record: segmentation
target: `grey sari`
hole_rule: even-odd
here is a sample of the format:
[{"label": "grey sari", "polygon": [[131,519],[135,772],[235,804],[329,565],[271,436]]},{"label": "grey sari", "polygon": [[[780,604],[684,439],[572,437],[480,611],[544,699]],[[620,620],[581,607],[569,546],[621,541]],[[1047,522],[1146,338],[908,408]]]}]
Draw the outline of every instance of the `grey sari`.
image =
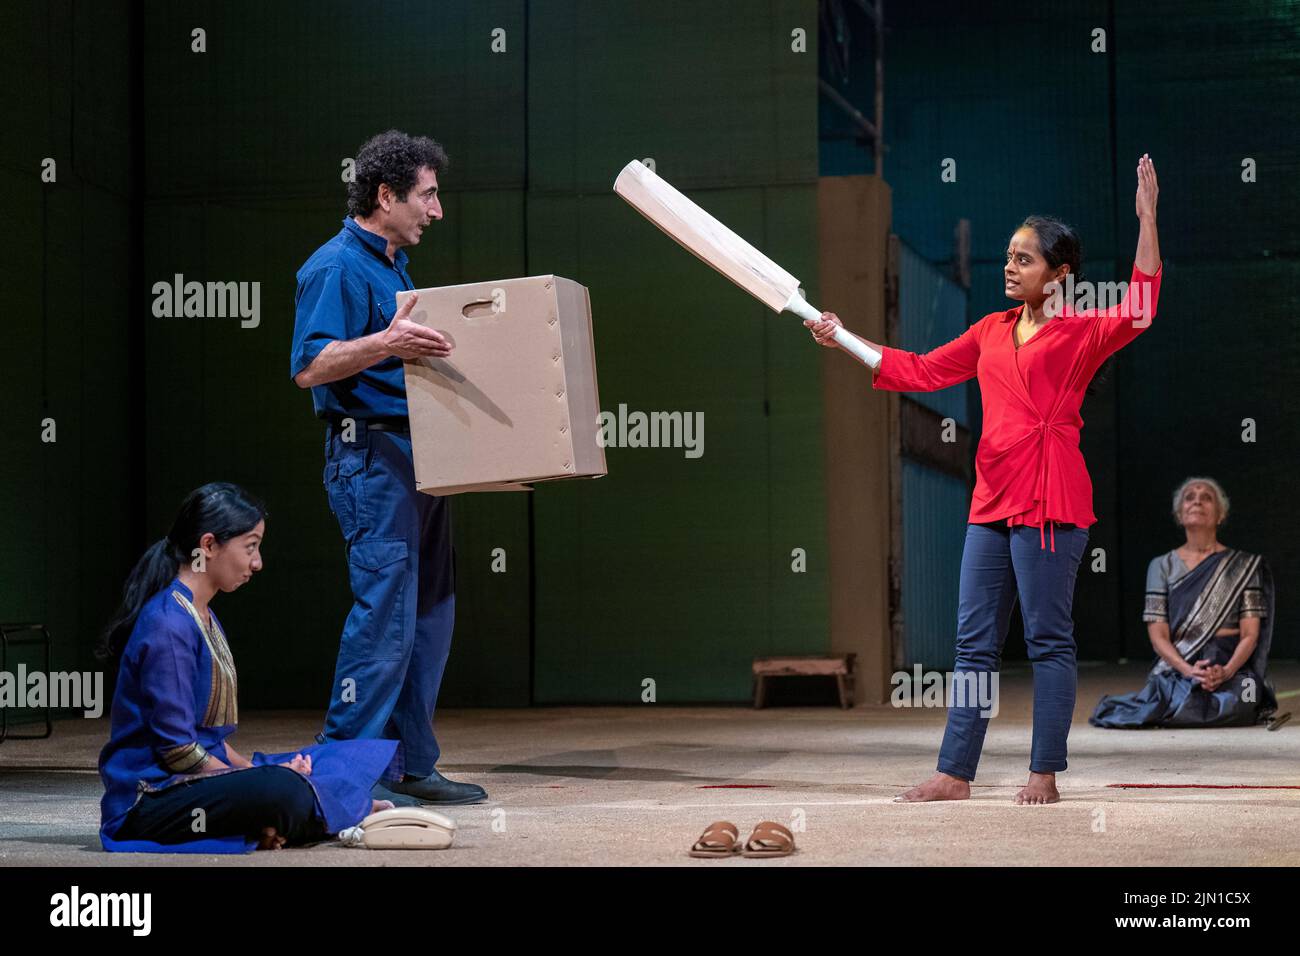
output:
[{"label": "grey sari", "polygon": [[1241,617],[1260,617],[1260,635],[1251,657],[1229,680],[1213,691],[1205,691],[1197,680],[1182,676],[1161,658],[1155,663],[1142,690],[1128,695],[1103,695],[1089,721],[1094,726],[1114,728],[1246,726],[1266,720],[1277,708],[1276,696],[1266,672],[1275,614],[1273,580],[1266,561],[1258,555],[1229,548],[1206,558],[1190,572],[1174,551],[1153,560],[1149,566],[1143,620],[1169,622],[1171,640],[1182,658],[1190,663],[1204,659],[1213,664],[1227,664],[1236,648],[1238,635],[1215,637],[1220,628],[1238,626]]}]

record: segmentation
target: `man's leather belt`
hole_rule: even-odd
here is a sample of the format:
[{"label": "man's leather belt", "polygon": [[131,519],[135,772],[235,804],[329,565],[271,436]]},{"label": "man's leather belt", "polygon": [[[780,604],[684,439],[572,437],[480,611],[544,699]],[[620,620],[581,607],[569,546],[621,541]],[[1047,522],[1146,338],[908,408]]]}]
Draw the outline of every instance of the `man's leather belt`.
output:
[{"label": "man's leather belt", "polygon": [[[393,416],[394,417],[380,417],[364,418],[358,417],[354,419],[359,430],[410,432],[409,418]],[[333,430],[340,431],[344,428],[344,419],[336,418],[327,419],[329,425]]]}]

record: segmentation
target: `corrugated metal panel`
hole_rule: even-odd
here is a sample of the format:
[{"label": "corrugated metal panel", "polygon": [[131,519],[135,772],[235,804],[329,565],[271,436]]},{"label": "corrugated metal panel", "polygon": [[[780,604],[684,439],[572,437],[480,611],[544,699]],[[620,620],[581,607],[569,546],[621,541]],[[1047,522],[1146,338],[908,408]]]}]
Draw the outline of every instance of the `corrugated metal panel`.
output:
[{"label": "corrugated metal panel", "polygon": [[[965,291],[949,279],[935,266],[904,244],[900,243],[899,341],[891,344],[910,351],[925,352],[944,344],[966,331],[967,296]],[[966,396],[968,384],[930,393],[912,393],[912,398],[943,416],[952,418],[959,424],[968,426]]]},{"label": "corrugated metal panel", "polygon": [[[908,667],[917,662],[928,668],[949,669],[953,662],[960,561],[971,492],[965,481],[905,457],[902,463],[902,560],[901,593],[903,623],[904,659]],[[967,293],[916,252],[900,242],[898,347],[923,354],[957,337],[967,329]],[[909,394],[910,399],[968,428],[967,403],[969,384],[934,392]]]},{"label": "corrugated metal panel", "polygon": [[965,482],[905,459],[902,464],[903,499],[904,503],[902,601],[904,624],[906,667],[920,662],[926,669],[949,670],[953,663],[960,563],[968,516],[969,490]]}]

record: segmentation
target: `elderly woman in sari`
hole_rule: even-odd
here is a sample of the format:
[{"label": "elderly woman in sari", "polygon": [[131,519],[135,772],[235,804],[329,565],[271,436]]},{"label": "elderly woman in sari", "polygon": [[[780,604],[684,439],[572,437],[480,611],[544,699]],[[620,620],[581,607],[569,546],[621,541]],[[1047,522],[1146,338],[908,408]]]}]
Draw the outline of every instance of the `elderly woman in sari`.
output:
[{"label": "elderly woman in sari", "polygon": [[1276,696],[1265,675],[1273,627],[1274,595],[1270,570],[1261,556],[1231,548],[1218,540],[1217,530],[1229,514],[1229,498],[1216,480],[1205,476],[1186,479],[1173,495],[1173,515],[1187,536],[1184,545],[1152,560],[1148,569],[1143,619],[1158,659],[1143,689],[1135,693],[1102,697],[1089,721],[1095,726],[1114,728],[1241,726],[1267,720],[1277,708]]}]

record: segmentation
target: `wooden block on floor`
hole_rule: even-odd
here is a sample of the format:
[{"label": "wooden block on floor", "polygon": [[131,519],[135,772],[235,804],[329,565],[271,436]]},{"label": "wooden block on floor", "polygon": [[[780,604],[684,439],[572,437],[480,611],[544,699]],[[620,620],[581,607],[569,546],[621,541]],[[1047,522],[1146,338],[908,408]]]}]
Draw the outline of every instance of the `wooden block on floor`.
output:
[{"label": "wooden block on floor", "polygon": [[853,666],[855,654],[824,655],[782,656],[755,658],[752,667],[754,678],[755,696],[754,705],[756,709],[765,706],[768,680],[775,677],[796,676],[830,676],[835,678],[841,707],[848,708],[853,705]]}]

